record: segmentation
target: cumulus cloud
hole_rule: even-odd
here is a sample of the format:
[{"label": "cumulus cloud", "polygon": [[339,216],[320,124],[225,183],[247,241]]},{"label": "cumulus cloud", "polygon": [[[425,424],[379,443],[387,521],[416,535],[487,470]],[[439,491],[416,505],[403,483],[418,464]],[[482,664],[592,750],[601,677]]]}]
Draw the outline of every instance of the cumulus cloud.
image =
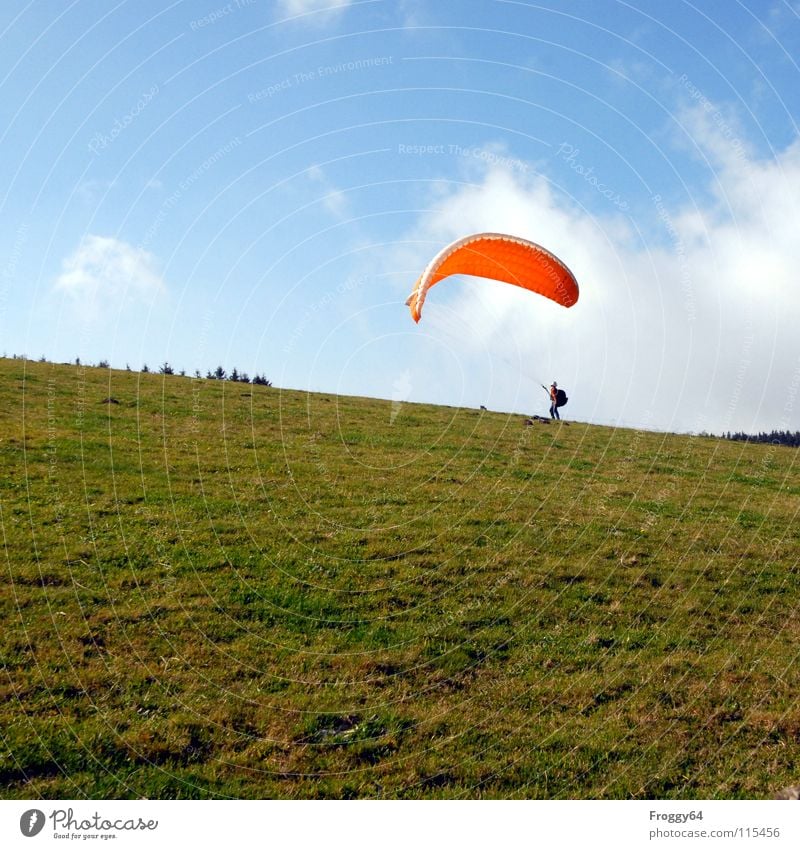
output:
[{"label": "cumulus cloud", "polygon": [[800,315],[796,270],[800,265],[800,242],[795,231],[800,204],[800,140],[771,157],[758,159],[745,144],[732,144],[733,127],[703,108],[686,116],[695,142],[713,168],[713,179],[702,195],[679,207],[655,194],[647,220],[637,220],[635,234],[628,218],[610,207],[606,215],[595,215],[557,195],[544,175],[490,164],[471,183],[439,189],[408,241],[416,246],[418,269],[443,243],[467,233],[487,230],[513,233],[549,247],[570,266],[582,286],[579,303],[569,311],[510,286],[466,280],[441,284],[428,301],[423,319],[430,334],[446,341],[472,375],[463,397],[453,398],[444,382],[439,388],[441,401],[528,412],[546,406],[546,397],[537,384],[555,379],[572,391],[568,411],[578,419],[647,427],[660,430],[708,431],[800,428],[800,398],[795,398],[800,377],[797,338]]},{"label": "cumulus cloud", "polygon": [[62,270],[55,282],[55,289],[66,294],[80,306],[86,316],[90,317],[110,306],[119,308],[129,302],[140,302],[149,303],[153,297],[165,291],[165,285],[157,269],[156,261],[153,255],[116,238],[88,235],[81,242],[77,249],[62,262]]}]

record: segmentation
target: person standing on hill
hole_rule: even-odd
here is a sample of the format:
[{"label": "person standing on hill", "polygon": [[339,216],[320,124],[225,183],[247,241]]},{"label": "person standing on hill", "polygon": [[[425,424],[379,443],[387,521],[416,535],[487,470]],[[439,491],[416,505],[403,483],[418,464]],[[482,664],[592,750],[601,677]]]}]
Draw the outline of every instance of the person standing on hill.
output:
[{"label": "person standing on hill", "polygon": [[560,419],[560,415],[558,411],[557,398],[557,382],[554,380],[550,387],[549,392],[550,402],[551,400],[550,413],[551,419]]}]

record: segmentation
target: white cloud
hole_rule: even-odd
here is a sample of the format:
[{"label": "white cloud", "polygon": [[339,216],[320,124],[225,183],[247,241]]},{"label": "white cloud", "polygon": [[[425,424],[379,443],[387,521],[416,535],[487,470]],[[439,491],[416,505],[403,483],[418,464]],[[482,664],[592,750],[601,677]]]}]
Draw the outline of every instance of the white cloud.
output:
[{"label": "white cloud", "polygon": [[489,167],[471,183],[436,193],[409,240],[418,239],[416,267],[421,269],[438,247],[465,233],[487,230],[512,233],[545,245],[569,264],[581,284],[581,300],[569,311],[510,286],[467,280],[443,282],[428,297],[421,328],[448,345],[472,376],[463,398],[453,398],[444,378],[438,388],[441,402],[540,412],[547,400],[539,385],[556,379],[570,391],[569,413],[578,419],[639,425],[661,430],[800,429],[800,399],[792,400],[800,368],[797,329],[800,324],[800,294],[796,272],[800,265],[800,241],[795,230],[800,211],[800,140],[770,159],[757,159],[745,145],[731,145],[732,124],[722,124],[706,114],[690,115],[693,138],[715,168],[713,185],[701,195],[712,200],[677,209],[654,199],[651,221],[636,220],[645,241],[635,241],[627,220],[610,206],[606,216],[596,216],[556,196],[544,176]]},{"label": "white cloud", "polygon": [[321,199],[324,206],[331,214],[338,218],[342,217],[347,212],[347,199],[345,193],[333,186],[321,167],[315,165],[308,169],[308,176],[311,181],[323,187],[326,193]]},{"label": "white cloud", "polygon": [[88,235],[81,242],[78,248],[62,262],[62,270],[55,282],[55,289],[68,295],[81,309],[84,316],[93,317],[111,307],[118,309],[132,302],[148,303],[156,296],[165,291],[165,285],[157,269],[155,257],[146,251],[114,238]]},{"label": "white cloud", "polygon": [[433,25],[435,21],[435,13],[440,10],[424,0],[396,0],[394,7],[396,13],[404,29],[411,29]]},{"label": "white cloud", "polygon": [[90,179],[81,182],[77,188],[76,193],[79,199],[88,205],[96,206],[108,196],[115,184],[113,181]]},{"label": "white cloud", "polygon": [[319,0],[279,0],[279,7],[282,12],[288,16],[292,16],[309,15],[309,20],[315,20],[318,13],[338,13],[344,10],[351,4],[352,0]]}]

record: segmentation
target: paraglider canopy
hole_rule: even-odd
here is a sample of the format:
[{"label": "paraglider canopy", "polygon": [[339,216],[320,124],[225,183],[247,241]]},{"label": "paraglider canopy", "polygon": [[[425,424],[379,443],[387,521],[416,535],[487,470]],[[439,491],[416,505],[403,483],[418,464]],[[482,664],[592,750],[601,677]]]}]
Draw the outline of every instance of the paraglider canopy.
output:
[{"label": "paraglider canopy", "polygon": [[492,279],[515,285],[544,296],[566,307],[570,307],[577,302],[579,293],[577,281],[567,266],[553,254],[538,244],[513,236],[495,233],[480,233],[458,239],[439,252],[428,265],[417,281],[406,303],[415,322],[419,321],[428,289],[439,281],[452,274],[462,274]]}]

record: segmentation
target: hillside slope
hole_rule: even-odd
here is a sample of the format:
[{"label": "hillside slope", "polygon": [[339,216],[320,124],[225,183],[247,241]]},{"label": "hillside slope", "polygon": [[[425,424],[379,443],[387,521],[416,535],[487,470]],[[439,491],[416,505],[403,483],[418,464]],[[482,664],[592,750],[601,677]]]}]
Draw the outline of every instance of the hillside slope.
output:
[{"label": "hillside slope", "polygon": [[793,449],[562,423],[525,425],[519,416],[286,391],[242,384],[0,359],[0,515],[4,553],[0,778],[3,797],[512,797],[516,798],[765,797],[798,780],[800,604],[800,455]]}]

